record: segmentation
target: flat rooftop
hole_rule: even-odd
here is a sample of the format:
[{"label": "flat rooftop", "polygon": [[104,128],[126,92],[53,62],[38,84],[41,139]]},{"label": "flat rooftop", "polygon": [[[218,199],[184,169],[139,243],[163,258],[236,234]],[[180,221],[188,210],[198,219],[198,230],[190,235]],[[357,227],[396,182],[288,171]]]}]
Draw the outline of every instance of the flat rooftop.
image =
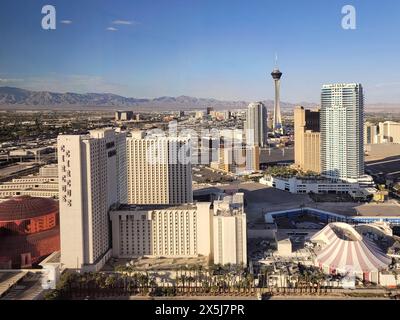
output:
[{"label": "flat rooftop", "polygon": [[394,202],[392,203],[372,204],[367,204],[359,206],[355,208],[356,212],[355,216],[356,215],[365,216],[387,216],[392,217],[399,216],[400,218],[400,205]]},{"label": "flat rooftop", "polygon": [[279,230],[275,233],[276,241],[283,242],[291,243],[290,238],[287,233]]},{"label": "flat rooftop", "polygon": [[123,204],[122,204],[116,209],[115,209],[111,211],[141,211],[162,210],[196,210],[197,208],[196,203],[193,203],[189,204],[175,205],[165,204],[157,205],[153,204],[145,205]]},{"label": "flat rooftop", "polygon": [[278,148],[273,148],[261,149],[260,156],[260,163],[263,164],[269,164],[285,162],[294,162],[294,148],[292,147],[285,147],[284,149]]}]

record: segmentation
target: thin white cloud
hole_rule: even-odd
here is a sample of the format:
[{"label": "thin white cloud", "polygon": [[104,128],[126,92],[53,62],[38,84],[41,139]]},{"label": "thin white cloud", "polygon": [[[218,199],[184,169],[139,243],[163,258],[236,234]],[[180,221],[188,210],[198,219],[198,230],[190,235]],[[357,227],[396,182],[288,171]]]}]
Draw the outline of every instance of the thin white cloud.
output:
[{"label": "thin white cloud", "polygon": [[114,20],[112,23],[112,24],[117,25],[130,25],[137,24],[133,21],[125,20]]},{"label": "thin white cloud", "polygon": [[72,24],[72,20],[61,20],[60,23],[70,25],[68,24]]},{"label": "thin white cloud", "polygon": [[0,83],[8,83],[21,82],[25,80],[21,79],[12,79],[0,78]]},{"label": "thin white cloud", "polygon": [[108,31],[118,31],[118,29],[114,27],[109,27],[105,29]]}]

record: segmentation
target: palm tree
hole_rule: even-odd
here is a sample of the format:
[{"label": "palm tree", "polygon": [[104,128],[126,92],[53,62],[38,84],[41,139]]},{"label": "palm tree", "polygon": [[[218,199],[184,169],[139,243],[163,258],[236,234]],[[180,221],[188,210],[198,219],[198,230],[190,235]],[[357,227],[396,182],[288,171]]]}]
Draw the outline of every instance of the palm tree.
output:
[{"label": "palm tree", "polygon": [[182,285],[182,292],[185,292],[186,286],[185,287],[186,282],[187,278],[186,280],[186,275],[185,275],[181,273],[181,275],[178,279],[178,283],[181,283]]},{"label": "palm tree", "polygon": [[150,276],[149,281],[149,285],[152,292],[156,290],[158,286],[157,283],[156,278],[153,274],[153,276]]},{"label": "palm tree", "polygon": [[209,266],[209,269],[212,274],[214,274],[221,269],[221,265],[219,264],[213,264]]},{"label": "palm tree", "polygon": [[201,283],[202,293],[209,293],[210,291],[210,283],[208,275],[207,277],[206,277],[201,280]]},{"label": "palm tree", "polygon": [[142,274],[140,274],[139,273],[138,278],[139,291],[142,295],[145,291],[144,288],[145,288],[147,281],[146,275]]},{"label": "palm tree", "polygon": [[109,275],[105,280],[105,286],[109,291],[113,291],[113,289],[114,289],[117,282],[117,277],[114,275]]},{"label": "palm tree", "polygon": [[96,273],[96,282],[99,288],[104,289],[106,288],[106,278],[107,280],[106,276],[102,273]]},{"label": "palm tree", "polygon": [[65,272],[61,275],[59,284],[57,285],[57,289],[61,291],[61,295],[68,294],[66,295],[71,295],[73,290],[73,287],[76,287],[79,282],[80,274],[74,271],[67,270],[66,272]]}]

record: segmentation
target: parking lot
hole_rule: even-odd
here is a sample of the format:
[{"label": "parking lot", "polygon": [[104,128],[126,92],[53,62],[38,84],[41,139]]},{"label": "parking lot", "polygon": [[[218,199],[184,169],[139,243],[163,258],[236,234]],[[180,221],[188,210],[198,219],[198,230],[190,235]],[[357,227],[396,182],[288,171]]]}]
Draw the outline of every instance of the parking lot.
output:
[{"label": "parking lot", "polygon": [[199,187],[194,189],[204,192],[210,189],[210,192],[218,191],[231,193],[236,191],[245,193],[246,209],[247,218],[249,222],[264,221],[263,213],[270,211],[274,211],[295,208],[302,205],[305,206],[314,202],[307,195],[293,194],[254,182],[246,182],[236,181],[228,184],[215,185],[211,187]]},{"label": "parking lot", "polygon": [[385,180],[387,179],[391,179],[395,180],[400,179],[400,156],[395,156],[381,160],[371,161],[366,163],[366,169],[368,173],[376,177],[379,177]]}]

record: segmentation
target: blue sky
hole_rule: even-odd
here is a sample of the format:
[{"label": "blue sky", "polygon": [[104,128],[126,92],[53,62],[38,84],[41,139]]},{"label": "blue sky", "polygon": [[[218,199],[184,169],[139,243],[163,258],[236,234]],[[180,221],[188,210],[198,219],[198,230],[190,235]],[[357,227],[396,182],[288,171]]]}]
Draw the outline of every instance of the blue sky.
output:
[{"label": "blue sky", "polygon": [[[150,97],[186,95],[234,100],[241,99],[252,101],[273,98],[272,80],[269,74],[274,65],[275,51],[279,56],[279,67],[284,74],[282,81],[282,100],[292,102],[318,102],[321,84],[337,82],[360,82],[364,85],[367,102],[400,103],[400,0],[345,0],[305,0],[301,1],[287,0],[272,1],[268,0],[108,0],[45,0],[2,0],[0,4],[0,86],[16,86],[36,90],[87,92],[109,92],[131,97]],[[57,12],[57,29],[49,31],[41,29],[41,7],[46,4],[55,5]],[[357,30],[344,30],[341,26],[341,8],[348,3],[354,5],[357,11]],[[60,22],[69,19],[69,25]],[[110,32],[109,27],[118,29]]]}]

